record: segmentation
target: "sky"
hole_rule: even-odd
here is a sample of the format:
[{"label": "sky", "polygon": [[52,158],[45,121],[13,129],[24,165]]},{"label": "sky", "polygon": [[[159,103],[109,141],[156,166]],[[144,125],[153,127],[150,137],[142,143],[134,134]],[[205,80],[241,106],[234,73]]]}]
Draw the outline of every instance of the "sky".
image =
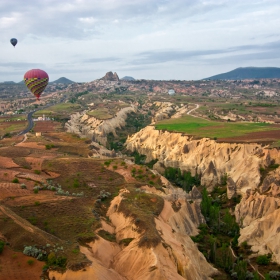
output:
[{"label": "sky", "polygon": [[[38,68],[47,71],[51,82],[63,76],[76,82],[89,82],[102,77],[109,71],[116,72],[119,77],[131,76],[137,79],[170,80],[198,80],[229,71],[239,67],[280,67],[280,0],[66,0],[0,0],[0,82],[9,81],[20,82],[28,70]],[[10,44],[10,38],[18,38],[18,43],[15,48]]]}]

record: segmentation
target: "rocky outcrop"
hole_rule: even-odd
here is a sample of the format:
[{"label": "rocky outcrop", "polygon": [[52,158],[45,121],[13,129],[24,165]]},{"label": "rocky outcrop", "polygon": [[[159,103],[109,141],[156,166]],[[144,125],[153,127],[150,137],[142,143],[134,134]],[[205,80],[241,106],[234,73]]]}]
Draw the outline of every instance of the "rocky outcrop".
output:
[{"label": "rocky outcrop", "polygon": [[[174,211],[169,195],[162,193],[163,198],[169,197],[169,199],[165,199],[163,209],[159,216],[155,218],[156,229],[161,235],[162,242],[156,246],[150,248],[144,247],[139,247],[139,242],[142,237],[132,219],[123,215],[118,209],[123,198],[121,193],[129,190],[121,190],[120,195],[114,198],[107,213],[110,221],[110,225],[106,222],[102,220],[102,227],[107,231],[116,235],[116,242],[110,242],[101,238],[90,243],[80,249],[93,264],[82,271],[67,271],[63,274],[51,271],[49,275],[51,277],[55,276],[57,280],[64,279],[95,279],[120,280],[124,279],[131,280],[148,280],[163,279],[178,280],[183,279],[192,280],[211,279],[210,277],[216,274],[217,270],[208,264],[203,254],[199,251],[189,235],[194,235],[198,234],[197,225],[203,221],[203,217],[200,212],[199,206],[196,202],[189,204],[185,199],[181,199],[176,203],[180,203],[181,207],[178,211]],[[129,238],[133,239],[127,246],[121,245],[121,241]],[[154,192],[151,188],[150,192]]]},{"label": "rocky outcrop", "polygon": [[234,193],[246,193],[246,189],[256,189],[260,183],[260,166],[264,167],[269,165],[274,162],[280,163],[280,152],[275,149],[271,150],[263,148],[261,145],[253,143],[249,144],[221,143],[206,138],[195,140],[190,136],[179,133],[172,133],[165,131],[156,130],[153,126],[149,126],[128,138],[125,144],[127,149],[131,151],[136,151],[141,154],[146,155],[146,161],[148,162],[155,159],[159,159],[154,168],[161,172],[167,167],[172,167],[191,172],[193,176],[198,173],[201,177],[201,184],[207,187],[211,190],[216,184],[221,182],[225,175],[231,178],[231,186],[234,186]]},{"label": "rocky outcrop", "polygon": [[65,127],[68,132],[74,133],[80,135],[80,136],[89,138],[96,142],[98,142],[105,146],[107,142],[107,135],[112,132],[114,136],[117,136],[116,129],[125,126],[126,122],[127,115],[133,112],[136,112],[136,107],[132,107],[127,107],[120,110],[113,118],[105,120],[98,119],[90,116],[85,113],[88,111],[79,112],[71,115],[71,119],[65,124]]},{"label": "rocky outcrop", "polygon": [[174,105],[173,103],[169,102],[155,102],[154,105],[156,106],[157,112],[156,111],[154,118],[153,116],[152,122],[156,122],[161,120],[170,118],[173,113],[175,112]]},{"label": "rocky outcrop", "polygon": [[105,76],[102,78],[101,79],[101,80],[110,81],[119,81],[119,78],[116,72],[114,74],[110,71],[111,72],[107,72]]},{"label": "rocky outcrop", "polygon": [[245,241],[252,246],[251,249],[254,253],[263,254],[272,253],[274,261],[280,263],[280,252],[279,248],[280,236],[280,229],[279,225],[280,221],[280,167],[278,169],[270,173],[265,179],[261,186],[256,191],[248,190],[247,192],[243,197],[240,203],[236,206],[235,213],[237,221],[241,224],[242,228],[240,232],[241,235],[239,239],[239,244]]}]

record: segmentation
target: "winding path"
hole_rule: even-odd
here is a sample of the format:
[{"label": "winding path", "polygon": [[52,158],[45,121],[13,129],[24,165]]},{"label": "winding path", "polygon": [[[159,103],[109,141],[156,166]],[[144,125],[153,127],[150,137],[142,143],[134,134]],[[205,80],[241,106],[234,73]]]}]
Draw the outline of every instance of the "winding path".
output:
[{"label": "winding path", "polygon": [[188,114],[186,115],[189,115],[193,117],[203,119],[209,121],[211,120],[201,117],[191,114],[191,112],[192,112],[198,109],[200,106],[199,104],[193,104],[197,106],[186,113]]}]

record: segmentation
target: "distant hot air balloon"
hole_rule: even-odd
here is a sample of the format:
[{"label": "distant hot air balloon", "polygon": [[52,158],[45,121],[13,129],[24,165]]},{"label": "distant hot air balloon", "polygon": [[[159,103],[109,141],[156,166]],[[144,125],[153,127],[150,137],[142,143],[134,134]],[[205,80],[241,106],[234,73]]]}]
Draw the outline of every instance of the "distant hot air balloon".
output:
[{"label": "distant hot air balloon", "polygon": [[15,46],[17,43],[17,39],[16,38],[12,38],[11,40],[10,38],[10,42],[15,48]]},{"label": "distant hot air balloon", "polygon": [[27,71],[24,76],[24,81],[28,89],[36,96],[37,100],[39,100],[39,98],[42,93],[46,87],[48,83],[49,79],[48,75],[45,71],[38,69],[34,69]]}]

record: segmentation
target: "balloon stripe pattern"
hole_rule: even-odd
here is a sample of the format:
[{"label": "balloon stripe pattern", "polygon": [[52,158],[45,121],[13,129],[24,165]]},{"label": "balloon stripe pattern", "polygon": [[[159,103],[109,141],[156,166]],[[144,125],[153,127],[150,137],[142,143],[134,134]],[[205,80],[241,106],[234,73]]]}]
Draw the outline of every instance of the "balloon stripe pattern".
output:
[{"label": "balloon stripe pattern", "polygon": [[25,73],[24,77],[24,81],[27,87],[37,98],[38,99],[46,87],[48,83],[49,79],[48,75],[45,71],[38,69],[32,69]]}]

